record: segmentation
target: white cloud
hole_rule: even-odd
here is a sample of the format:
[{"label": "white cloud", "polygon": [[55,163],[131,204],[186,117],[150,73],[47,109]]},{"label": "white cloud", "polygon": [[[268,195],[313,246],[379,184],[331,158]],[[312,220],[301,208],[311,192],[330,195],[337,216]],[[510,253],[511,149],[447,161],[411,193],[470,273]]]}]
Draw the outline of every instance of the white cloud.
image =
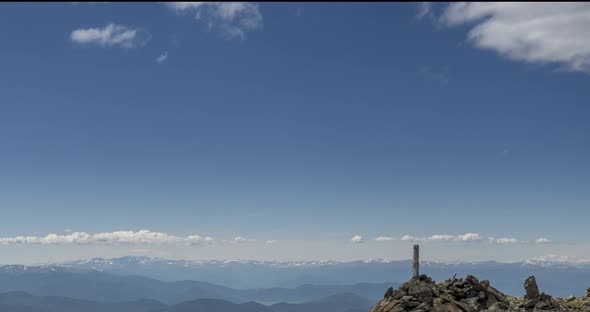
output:
[{"label": "white cloud", "polygon": [[533,261],[548,262],[558,262],[574,264],[590,264],[590,259],[586,259],[575,257],[563,255],[550,254],[548,255],[547,255],[536,257],[532,259]]},{"label": "white cloud", "polygon": [[416,241],[417,239],[416,237],[408,235],[406,235],[402,237],[401,240],[404,241]]},{"label": "white cloud", "polygon": [[156,58],[156,62],[159,64],[163,63],[164,62],[168,59],[168,52],[166,51],[162,53]]},{"label": "white cloud", "polygon": [[453,3],[448,5],[441,16],[440,21],[447,26],[453,26],[470,23],[474,25],[468,33],[468,38],[476,47],[495,51],[510,59],[532,63],[557,63],[568,70],[590,72],[590,7],[590,3],[509,3],[473,2],[471,3]]},{"label": "white cloud", "polygon": [[108,4],[111,2],[71,2],[72,5],[77,5],[84,4],[89,5],[104,4]]},{"label": "white cloud", "polygon": [[[229,239],[222,240],[220,241],[222,244],[229,245],[236,245],[248,243],[254,243],[258,241],[255,239],[248,238],[243,236],[236,236],[236,237]],[[264,243],[268,243],[268,241],[263,241]]]},{"label": "white cloud", "polygon": [[232,240],[236,243],[243,243],[249,241],[245,238],[240,236],[236,237]]},{"label": "white cloud", "polygon": [[356,235],[354,236],[349,240],[353,243],[362,243],[364,242],[363,237],[359,235]]},{"label": "white cloud", "polygon": [[511,244],[518,243],[519,241],[518,239],[514,238],[505,238],[507,237],[499,238],[490,237],[488,238],[489,242],[499,244]]},{"label": "white cloud", "polygon": [[454,240],[454,236],[452,235],[445,235],[437,234],[429,237],[424,238],[424,240],[429,241],[449,241]]},{"label": "white cloud", "polygon": [[394,237],[383,236],[380,236],[375,239],[377,241],[393,241],[398,239]]},{"label": "white cloud", "polygon": [[[381,242],[401,240],[399,241],[420,242],[424,243],[433,242],[485,242],[484,237],[477,233],[466,233],[464,234],[453,235],[447,234],[439,234],[423,237],[418,237],[410,235],[405,235],[399,238],[388,236],[380,236],[374,239]],[[498,244],[532,243],[531,241],[521,240],[515,238],[505,237],[498,238],[488,237],[487,240],[489,243]],[[549,239],[541,237],[533,241],[538,244],[551,243]]]},{"label": "white cloud", "polygon": [[191,245],[199,244],[205,242],[205,243],[209,243],[213,242],[213,238],[208,236],[204,237],[203,237],[199,235],[191,235],[184,238],[184,240],[185,242]]},{"label": "white cloud", "polygon": [[165,5],[172,9],[177,10],[182,10],[197,9],[207,4],[205,3],[207,2],[164,2],[164,6]]},{"label": "white cloud", "polygon": [[32,236],[20,236],[4,238],[0,238],[0,244],[63,244],[85,244],[91,242],[92,236],[84,232],[74,232],[74,233],[66,235],[50,234],[46,236],[42,237]]},{"label": "white cloud", "polygon": [[416,17],[419,19],[421,19],[427,16],[431,16],[432,14],[432,3],[430,2],[420,2],[419,5],[419,11]]},{"label": "white cloud", "polygon": [[258,29],[262,27],[263,22],[263,18],[260,12],[258,4],[247,2],[166,2],[165,5],[178,13],[185,13],[189,12],[195,14],[195,18],[203,22],[210,28],[219,28],[227,37],[232,38],[238,37],[244,39],[246,31]]},{"label": "white cloud", "polygon": [[140,28],[130,28],[124,25],[120,25],[113,23],[111,23],[101,28],[97,28],[77,29],[72,31],[70,35],[70,40],[80,44],[96,44],[107,47],[120,46],[127,48],[131,48],[144,45],[150,39]]},{"label": "white cloud", "polygon": [[462,235],[457,235],[455,238],[455,240],[460,241],[472,241],[481,240],[481,236],[479,234],[475,233],[466,233]]},{"label": "white cloud", "polygon": [[277,240],[268,240],[264,243],[269,244],[276,244],[277,242]]},{"label": "white cloud", "polygon": [[460,242],[473,241],[477,241],[481,240],[480,234],[474,233],[464,233],[466,234],[454,235],[442,234],[438,234],[427,237],[416,237],[408,235],[403,236],[401,239],[403,241],[428,242],[443,241],[453,241]]},{"label": "white cloud", "polygon": [[242,236],[239,236],[235,237],[229,242],[237,244],[247,243],[256,242],[256,240],[254,239],[247,238]]},{"label": "white cloud", "polygon": [[138,231],[119,231],[91,234],[84,232],[76,232],[66,235],[50,234],[44,237],[30,236],[21,236],[0,238],[0,244],[38,244],[43,245],[66,244],[89,244],[93,243],[116,244],[182,244],[193,245],[203,243],[209,243],[214,240],[210,237],[204,237],[197,235],[193,235],[185,237],[181,237],[159,232],[155,232],[147,230],[142,230]]},{"label": "white cloud", "polygon": [[102,233],[96,234],[92,237],[97,241],[101,242],[114,243],[177,243],[183,240],[183,238],[159,232],[154,232],[146,230],[136,231],[138,232],[130,231],[119,231],[107,233]]}]

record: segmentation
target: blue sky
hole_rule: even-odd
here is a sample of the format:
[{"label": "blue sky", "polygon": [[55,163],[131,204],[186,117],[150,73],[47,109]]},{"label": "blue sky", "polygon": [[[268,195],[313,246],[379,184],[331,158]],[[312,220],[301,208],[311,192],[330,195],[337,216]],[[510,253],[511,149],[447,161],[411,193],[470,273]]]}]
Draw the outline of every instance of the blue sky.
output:
[{"label": "blue sky", "polygon": [[272,3],[210,4],[7,3],[0,6],[0,237],[1,263],[52,261],[133,253],[181,258],[337,259],[407,258],[413,241],[422,241],[431,259],[457,258],[513,260],[554,254],[574,258],[590,258],[587,226],[590,198],[590,106],[590,44],[587,40],[590,9],[587,4],[544,4],[533,9],[525,4],[368,4]]}]

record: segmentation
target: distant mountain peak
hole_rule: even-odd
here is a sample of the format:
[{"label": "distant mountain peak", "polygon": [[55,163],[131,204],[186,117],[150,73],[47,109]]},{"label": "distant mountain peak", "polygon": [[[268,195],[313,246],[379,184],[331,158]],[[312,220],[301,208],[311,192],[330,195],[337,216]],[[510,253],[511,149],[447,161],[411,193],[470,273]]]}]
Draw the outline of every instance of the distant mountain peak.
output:
[{"label": "distant mountain peak", "polygon": [[[141,256],[125,256],[121,257],[111,258],[96,257],[91,259],[39,265],[6,265],[0,266],[0,272],[43,272],[66,271],[108,271],[117,268],[121,269],[131,267],[174,267],[190,269],[198,269],[210,267],[250,267],[283,269],[287,268],[342,267],[374,266],[378,267],[407,266],[410,260],[375,259],[351,261],[320,260],[296,261],[249,260],[245,259],[219,260],[174,260],[157,257]],[[557,267],[561,268],[568,267],[590,267],[590,260],[574,259],[550,255],[521,261],[513,262],[483,261],[428,261],[422,261],[421,265],[425,268],[458,267],[471,266],[482,267],[489,266],[516,265],[526,267]]]}]

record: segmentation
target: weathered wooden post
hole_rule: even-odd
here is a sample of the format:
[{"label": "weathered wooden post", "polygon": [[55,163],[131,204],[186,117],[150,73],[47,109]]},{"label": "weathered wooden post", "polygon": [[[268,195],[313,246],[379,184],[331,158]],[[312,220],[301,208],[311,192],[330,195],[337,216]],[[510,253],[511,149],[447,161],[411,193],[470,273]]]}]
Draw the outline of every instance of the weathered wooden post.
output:
[{"label": "weathered wooden post", "polygon": [[416,279],[419,275],[419,244],[418,246],[417,244],[413,246],[413,277],[416,277]]}]

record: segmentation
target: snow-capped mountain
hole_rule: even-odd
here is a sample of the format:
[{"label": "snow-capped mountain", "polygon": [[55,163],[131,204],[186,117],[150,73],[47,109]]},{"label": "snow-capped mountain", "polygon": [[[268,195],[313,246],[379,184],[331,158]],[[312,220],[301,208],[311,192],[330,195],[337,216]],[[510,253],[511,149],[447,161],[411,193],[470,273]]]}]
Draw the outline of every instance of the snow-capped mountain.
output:
[{"label": "snow-capped mountain", "polygon": [[37,266],[17,265],[5,265],[0,267],[0,273],[23,272],[34,272],[39,273],[48,272],[63,271],[68,269],[60,265],[43,265]]},{"label": "snow-capped mountain", "polygon": [[[92,269],[97,270],[107,270],[119,267],[132,266],[151,266],[156,265],[173,266],[189,268],[198,268],[216,266],[220,267],[241,266],[260,267],[283,268],[303,268],[345,266],[376,266],[389,265],[394,266],[401,265],[405,266],[410,260],[375,259],[354,261],[317,260],[309,261],[279,261],[235,259],[229,260],[173,260],[156,257],[136,256],[128,256],[124,257],[114,258],[109,259],[103,258],[98,258],[45,265],[40,267]],[[573,259],[549,255],[545,257],[539,257],[526,260],[511,262],[485,261],[473,261],[469,262],[463,261],[422,261],[420,265],[424,268],[438,268],[461,267],[468,266],[472,267],[501,266],[523,266],[557,268],[581,268],[590,267],[590,260]]]},{"label": "snow-capped mountain", "polygon": [[[20,265],[0,266],[0,272],[43,273],[59,271],[72,272],[101,272],[118,275],[135,275],[153,278],[164,281],[173,281],[190,280],[212,283],[240,289],[278,287],[295,287],[305,284],[326,284],[339,285],[361,283],[403,282],[409,278],[411,273],[411,260],[390,260],[382,259],[346,262],[332,261],[290,261],[228,260],[174,260],[159,258],[129,256],[110,259],[101,258],[38,266],[24,266]],[[420,270],[438,280],[442,280],[454,275],[461,276],[473,274],[483,279],[489,279],[509,293],[519,294],[522,290],[520,283],[514,283],[534,274],[541,285],[551,289],[552,293],[565,296],[590,286],[590,263],[583,261],[564,261],[568,259],[546,257],[510,263],[492,261],[478,262],[445,262],[423,261]]]}]

